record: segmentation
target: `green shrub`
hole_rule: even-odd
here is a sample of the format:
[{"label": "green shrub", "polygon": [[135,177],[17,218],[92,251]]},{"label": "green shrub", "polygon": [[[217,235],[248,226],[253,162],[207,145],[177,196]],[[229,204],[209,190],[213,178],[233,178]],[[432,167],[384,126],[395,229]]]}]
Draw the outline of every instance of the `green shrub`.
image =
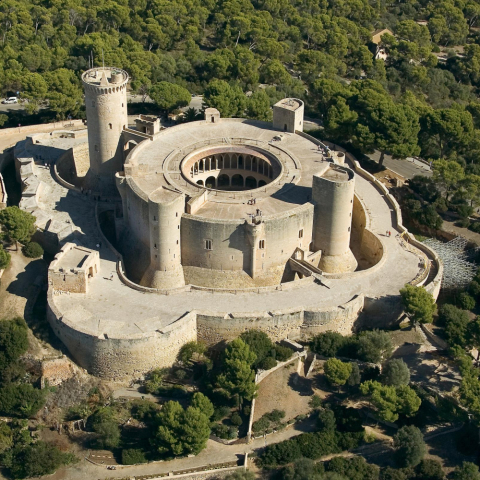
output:
[{"label": "green shrub", "polygon": [[343,478],[363,480],[377,480],[379,476],[379,470],[378,466],[369,464],[366,461],[363,457],[356,457],[350,458],[336,457],[328,462],[326,471],[336,473]]},{"label": "green shrub", "polygon": [[238,437],[238,428],[233,426],[232,426],[228,428],[228,430],[227,439],[232,440]]},{"label": "green shrub", "polygon": [[454,209],[459,215],[462,219],[468,219],[468,217],[472,215],[474,209],[470,206],[465,204],[461,204],[454,207]]},{"label": "green shrub", "polygon": [[95,433],[97,433],[97,438],[95,439],[94,446],[101,449],[112,449],[119,446],[121,438],[121,434],[119,424],[115,417],[115,410],[111,407],[105,407],[96,411],[94,415],[91,418],[92,428]]},{"label": "green shrub", "polygon": [[456,222],[455,225],[461,228],[469,228],[471,224],[470,220],[467,218],[462,218]]},{"label": "green shrub", "polygon": [[240,426],[242,424],[242,420],[241,416],[237,413],[235,413],[231,416],[230,420],[232,424],[232,425],[236,426]]},{"label": "green shrub", "polygon": [[309,402],[309,404],[310,408],[315,409],[321,407],[323,402],[322,403],[322,399],[316,394],[314,394],[311,398]]},{"label": "green shrub", "polygon": [[143,451],[139,449],[122,449],[122,465],[130,465],[146,463],[147,460]]},{"label": "green shrub", "polygon": [[243,333],[239,336],[249,347],[251,351],[255,353],[256,357],[253,363],[254,368],[261,366],[259,365],[268,357],[272,357],[271,353],[274,347],[272,342],[266,333],[259,330],[250,330]]},{"label": "green shrub", "polygon": [[274,410],[264,415],[267,419],[273,423],[277,423],[281,421],[285,416],[285,411],[274,409]]},{"label": "green shrub", "polygon": [[251,407],[250,405],[246,405],[243,409],[243,412],[245,416],[250,416],[251,412]]},{"label": "green shrub", "polygon": [[177,369],[174,374],[177,379],[182,380],[186,378],[187,376],[187,372],[183,369]]},{"label": "green shrub", "polygon": [[332,357],[337,356],[344,345],[345,345],[346,339],[344,336],[336,332],[328,331],[317,335],[312,339],[311,344],[311,348],[314,352],[327,357]]},{"label": "green shrub", "polygon": [[11,260],[11,256],[10,253],[4,250],[3,245],[0,244],[0,270],[5,269],[9,266]]},{"label": "green shrub", "polygon": [[159,368],[151,371],[147,373],[146,378],[144,385],[146,392],[156,394],[160,388],[164,385],[164,379],[168,372],[168,369],[164,368]]},{"label": "green shrub", "polygon": [[272,357],[265,357],[260,363],[259,365],[258,365],[260,369],[267,370],[269,370],[273,368],[277,365],[277,361]]},{"label": "green shrub", "polygon": [[423,459],[416,468],[416,480],[443,480],[445,475],[444,474],[441,463],[439,461],[431,459]]},{"label": "green shrub", "polygon": [[11,450],[3,459],[4,465],[9,468],[12,476],[17,479],[47,475],[51,475],[62,465],[70,464],[76,460],[75,456],[69,453],[63,453],[54,445],[39,441],[39,442],[30,445],[17,447]]},{"label": "green shrub", "polygon": [[35,242],[29,242],[22,247],[22,252],[26,257],[31,258],[39,258],[43,256],[44,252],[43,248],[37,243]]},{"label": "green shrub", "polygon": [[25,320],[20,317],[16,317],[9,320],[0,320],[0,372],[4,370],[8,366],[16,362],[19,357],[27,351],[29,345],[28,338],[28,329]]},{"label": "green shrub", "polygon": [[325,455],[334,453],[338,453],[345,448],[356,448],[362,440],[364,432],[348,433],[337,432],[330,430],[313,433],[305,433],[285,441],[267,446],[261,456],[260,461],[262,466],[270,468],[291,463],[303,457],[315,460]]},{"label": "green shrub", "polygon": [[216,422],[230,415],[231,409],[225,406],[220,406],[222,407],[216,407],[212,417],[212,421]]},{"label": "green shrub", "polygon": [[478,297],[480,294],[480,282],[476,281],[477,280],[472,280],[472,281],[469,285],[468,292],[474,297]]},{"label": "green shrub", "polygon": [[212,426],[212,433],[218,437],[224,439],[228,439],[229,437],[229,428],[227,425],[221,424],[216,424]]},{"label": "green shrub", "polygon": [[47,391],[34,388],[31,384],[8,384],[0,389],[0,412],[7,415],[27,418],[37,413],[44,404]]},{"label": "green shrub", "polygon": [[472,231],[476,233],[480,233],[480,222],[474,222],[470,224],[468,228]]},{"label": "green shrub", "polygon": [[421,431],[417,427],[413,426],[405,426],[399,429],[394,438],[395,458],[400,467],[413,467],[419,464],[423,458],[427,450]]},{"label": "green shrub", "polygon": [[280,362],[288,360],[293,354],[294,353],[292,349],[281,345],[275,344],[274,346],[275,356],[276,360],[280,361]]},{"label": "green shrub", "polygon": [[475,299],[467,293],[466,292],[462,292],[459,296],[459,302],[462,309],[467,310],[473,310],[475,307]]},{"label": "green shrub", "polygon": [[270,426],[270,421],[264,416],[262,416],[259,420],[255,421],[252,426],[252,431],[255,433],[264,433]]}]

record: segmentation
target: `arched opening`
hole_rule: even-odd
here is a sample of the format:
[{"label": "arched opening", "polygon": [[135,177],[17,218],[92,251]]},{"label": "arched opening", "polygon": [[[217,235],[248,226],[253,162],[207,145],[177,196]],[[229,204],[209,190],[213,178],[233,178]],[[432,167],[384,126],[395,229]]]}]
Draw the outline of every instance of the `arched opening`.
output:
[{"label": "arched opening", "polygon": [[257,182],[255,178],[250,176],[245,179],[245,187],[248,189],[253,189],[257,188]]},{"label": "arched opening", "polygon": [[204,186],[203,180],[199,180],[195,183],[197,183],[197,185]]},{"label": "arched opening", "polygon": [[238,168],[243,168],[243,156],[240,155],[238,158]]},{"label": "arched opening", "polygon": [[218,167],[219,169],[223,169],[224,167],[224,163],[223,156],[220,156],[218,160]]},{"label": "arched opening", "polygon": [[204,160],[202,160],[204,159],[200,160],[199,165],[199,171],[204,171]]},{"label": "arched opening", "polygon": [[287,131],[287,124],[284,124],[284,131]]},{"label": "arched opening", "polygon": [[265,186],[266,184],[267,183],[263,180],[261,180],[258,182],[258,186],[259,188]]},{"label": "arched opening", "polygon": [[218,188],[224,187],[228,187],[230,184],[230,180],[228,175],[224,174],[223,174],[218,177]]},{"label": "arched opening", "polygon": [[205,186],[208,188],[215,188],[215,177],[211,176],[207,178],[205,182]]},{"label": "arched opening", "polygon": [[112,123],[109,123],[109,129],[112,130],[113,128],[113,127]]},{"label": "arched opening", "polygon": [[242,175],[237,174],[232,176],[232,186],[243,186],[244,184],[244,180]]}]

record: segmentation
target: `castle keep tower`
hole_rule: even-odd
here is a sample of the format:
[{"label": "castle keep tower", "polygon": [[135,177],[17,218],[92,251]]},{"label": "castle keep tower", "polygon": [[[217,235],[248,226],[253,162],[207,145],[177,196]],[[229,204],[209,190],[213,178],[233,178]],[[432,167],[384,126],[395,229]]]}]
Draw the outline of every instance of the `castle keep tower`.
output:
[{"label": "castle keep tower", "polygon": [[322,250],[319,268],[328,273],[334,273],[353,272],[357,266],[357,262],[350,248],[350,244],[354,190],[355,181],[353,170],[331,164],[328,170],[323,174],[313,176],[312,195],[315,206],[314,210],[313,237],[314,251]]},{"label": "castle keep tower", "polygon": [[85,72],[82,76],[82,81],[84,85],[88,132],[90,163],[90,170],[87,176],[87,188],[110,195],[115,195],[115,188],[114,177],[116,172],[122,170],[123,158],[123,150],[120,140],[123,128],[128,127],[127,106],[127,98],[126,93],[129,76],[125,71],[110,67],[96,67]]}]

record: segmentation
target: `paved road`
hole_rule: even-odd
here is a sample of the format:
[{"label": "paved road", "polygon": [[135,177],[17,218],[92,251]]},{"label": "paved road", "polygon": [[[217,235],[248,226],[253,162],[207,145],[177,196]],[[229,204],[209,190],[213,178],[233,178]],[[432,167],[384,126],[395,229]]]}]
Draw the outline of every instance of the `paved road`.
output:
[{"label": "paved road", "polygon": [[[431,176],[432,174],[430,167],[419,161],[412,158],[410,158],[403,160],[394,159],[390,156],[386,154],[384,161],[384,166],[388,168],[394,172],[406,178],[406,179],[410,179],[417,175]],[[368,156],[378,163],[380,156],[380,152],[376,152]]]}]

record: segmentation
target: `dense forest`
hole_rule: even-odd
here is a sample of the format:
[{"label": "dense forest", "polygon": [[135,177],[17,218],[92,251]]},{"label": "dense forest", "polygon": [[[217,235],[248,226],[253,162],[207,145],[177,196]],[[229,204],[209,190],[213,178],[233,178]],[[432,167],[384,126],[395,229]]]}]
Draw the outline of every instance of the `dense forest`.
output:
[{"label": "dense forest", "polygon": [[[308,114],[321,120],[325,128],[322,135],[338,143],[348,144],[359,152],[368,153],[375,149],[401,158],[417,155],[436,162],[436,184],[445,195],[439,206],[443,208],[455,197],[474,206],[480,198],[480,104],[477,99],[480,82],[480,0],[404,0],[391,3],[379,0],[3,0],[0,4],[0,85],[4,95],[19,93],[29,113],[36,113],[42,106],[58,118],[84,116],[80,74],[90,66],[106,64],[123,68],[131,75],[131,92],[151,96],[161,110],[170,110],[184,101],[190,93],[203,93],[205,102],[218,108],[224,116],[240,116],[268,120],[271,115],[271,105],[285,95],[305,99]],[[384,34],[379,45],[372,43],[372,31],[387,27],[394,35]],[[439,220],[434,214],[426,223],[434,227]],[[384,52],[384,59],[376,58],[377,48]],[[5,115],[0,120],[7,126],[12,123]],[[452,186],[462,191],[450,196]]]}]

